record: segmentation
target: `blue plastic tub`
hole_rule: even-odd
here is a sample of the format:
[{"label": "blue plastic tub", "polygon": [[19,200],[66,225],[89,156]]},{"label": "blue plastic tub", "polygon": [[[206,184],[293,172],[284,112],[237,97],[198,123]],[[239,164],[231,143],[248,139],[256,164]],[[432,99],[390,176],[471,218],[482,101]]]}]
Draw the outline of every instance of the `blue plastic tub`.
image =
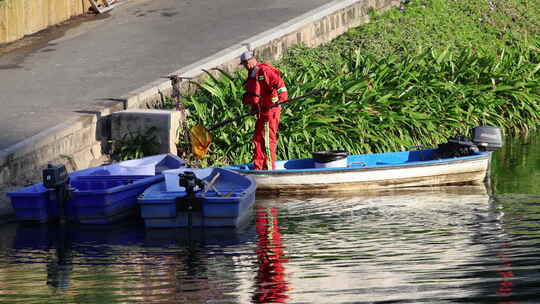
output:
[{"label": "blue plastic tub", "polygon": [[[177,210],[177,199],[185,197],[187,193],[183,191],[167,191],[166,182],[162,182],[151,186],[140,196],[138,201],[142,218],[144,219],[146,227],[155,228],[188,227],[190,222],[193,227],[239,227],[250,217],[255,199],[256,184],[251,177],[247,177],[227,169],[213,168],[213,172],[208,177],[205,171],[205,182],[209,182],[216,173],[221,174],[215,185],[215,189],[211,189],[207,192],[200,191],[195,194],[202,202],[200,211],[189,212]],[[185,171],[201,172],[207,169],[196,169],[186,168]]]},{"label": "blue plastic tub", "polygon": [[[130,216],[139,216],[137,198],[147,187],[164,180],[161,171],[180,168],[184,165],[184,161],[172,154],[164,154],[77,171],[70,173],[71,198],[66,204],[64,212],[67,219],[81,223],[96,224],[108,224]],[[10,198],[18,220],[43,223],[58,220],[61,212],[55,191],[44,187],[42,182],[31,186],[7,193]],[[120,172],[129,173],[121,176]],[[145,173],[150,175],[140,175]]]},{"label": "blue plastic tub", "polygon": [[85,176],[74,179],[70,185],[75,189],[71,194],[71,199],[66,207],[66,215],[69,220],[86,224],[109,224],[128,217],[138,217],[139,211],[138,212],[137,197],[147,188],[153,184],[163,181],[164,177],[161,175],[156,176],[105,176],[99,177],[91,176]]},{"label": "blue plastic tub", "polygon": [[44,223],[52,219],[58,218],[60,213],[58,203],[54,196],[54,191],[47,189],[41,183],[33,185],[14,191],[8,193],[8,195],[11,199],[12,206],[16,212],[17,219],[23,221],[31,221],[40,223]]}]

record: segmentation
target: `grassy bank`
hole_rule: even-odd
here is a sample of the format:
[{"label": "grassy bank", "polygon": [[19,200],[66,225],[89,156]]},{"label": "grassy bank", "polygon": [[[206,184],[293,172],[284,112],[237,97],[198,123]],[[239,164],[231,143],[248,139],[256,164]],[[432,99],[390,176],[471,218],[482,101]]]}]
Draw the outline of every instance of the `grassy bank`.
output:
[{"label": "grassy bank", "polygon": [[[324,96],[295,102],[283,107],[278,152],[279,159],[310,156],[313,151],[331,149],[346,149],[353,153],[365,153],[402,150],[411,145],[435,146],[454,134],[467,132],[474,125],[491,125],[501,127],[507,133],[523,133],[536,128],[540,120],[540,1],[482,1],[426,0],[422,1],[408,1],[398,8],[381,15],[373,15],[371,23],[352,30],[327,45],[312,49],[299,46],[293,49],[276,65],[282,69],[291,97],[298,96],[314,89],[323,89]],[[233,74],[222,73],[222,77],[209,79],[196,94],[186,97],[185,102],[191,113],[189,125],[200,124],[206,126],[249,111],[248,107],[241,104],[245,72],[239,71]],[[218,165],[226,163],[250,161],[252,152],[251,138],[255,120],[251,117],[222,127],[212,132],[214,139],[208,156],[202,165]]]}]

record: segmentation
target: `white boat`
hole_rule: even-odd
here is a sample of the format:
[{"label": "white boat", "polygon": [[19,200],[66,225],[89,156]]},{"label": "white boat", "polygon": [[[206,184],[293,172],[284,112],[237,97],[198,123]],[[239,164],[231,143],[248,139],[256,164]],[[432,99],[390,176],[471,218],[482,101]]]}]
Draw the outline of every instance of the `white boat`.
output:
[{"label": "white boat", "polygon": [[350,155],[345,151],[330,151],[314,153],[314,158],[308,158],[276,161],[276,170],[253,170],[252,164],[240,164],[225,167],[254,178],[257,183],[257,193],[276,194],[332,194],[336,193],[366,191],[394,188],[420,187],[482,183],[487,176],[492,152],[502,146],[502,138],[498,129],[491,127],[476,127],[473,131],[475,135],[472,141],[459,137],[449,139],[448,143],[442,144],[436,149],[428,149],[383,153]]}]

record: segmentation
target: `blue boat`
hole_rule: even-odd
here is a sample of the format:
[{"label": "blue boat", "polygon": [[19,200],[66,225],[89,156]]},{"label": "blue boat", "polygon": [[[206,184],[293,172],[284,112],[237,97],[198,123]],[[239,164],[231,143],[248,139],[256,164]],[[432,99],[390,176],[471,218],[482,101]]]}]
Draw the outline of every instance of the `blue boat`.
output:
[{"label": "blue boat", "polygon": [[230,170],[221,168],[206,168],[202,169],[190,168],[164,171],[165,181],[151,186],[139,197],[140,211],[146,227],[153,228],[198,227],[241,227],[250,218],[255,200],[256,184],[253,179]]},{"label": "blue boat", "polygon": [[[162,154],[153,156],[106,165],[73,172],[68,175],[66,188],[64,192],[49,188],[43,183],[39,183],[14,191],[7,193],[11,200],[17,219],[21,221],[44,223],[61,219],[86,224],[109,224],[131,216],[138,216],[137,197],[147,188],[151,185],[163,181],[165,177],[160,173],[165,170],[179,168],[184,166],[184,161],[172,154]],[[69,195],[63,195],[66,191]]]}]

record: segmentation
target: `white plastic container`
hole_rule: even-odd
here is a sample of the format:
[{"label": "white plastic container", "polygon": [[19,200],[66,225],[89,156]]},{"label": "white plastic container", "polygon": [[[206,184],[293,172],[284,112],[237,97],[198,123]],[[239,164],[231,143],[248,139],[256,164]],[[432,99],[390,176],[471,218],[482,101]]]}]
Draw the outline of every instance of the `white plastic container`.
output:
[{"label": "white plastic container", "polygon": [[179,185],[179,174],[189,171],[194,172],[196,177],[199,179],[203,179],[207,177],[212,173],[213,169],[211,168],[198,169],[194,168],[182,168],[178,169],[174,169],[161,171],[165,178],[166,190],[168,192],[172,192],[185,191],[185,188]]},{"label": "white plastic container", "polygon": [[347,167],[347,158],[342,159],[323,163],[315,162],[315,168],[338,168]]},{"label": "white plastic container", "polygon": [[342,150],[332,150],[330,151],[321,151],[312,153],[314,162],[315,168],[342,168],[348,166],[347,157],[350,154],[346,151]]}]

